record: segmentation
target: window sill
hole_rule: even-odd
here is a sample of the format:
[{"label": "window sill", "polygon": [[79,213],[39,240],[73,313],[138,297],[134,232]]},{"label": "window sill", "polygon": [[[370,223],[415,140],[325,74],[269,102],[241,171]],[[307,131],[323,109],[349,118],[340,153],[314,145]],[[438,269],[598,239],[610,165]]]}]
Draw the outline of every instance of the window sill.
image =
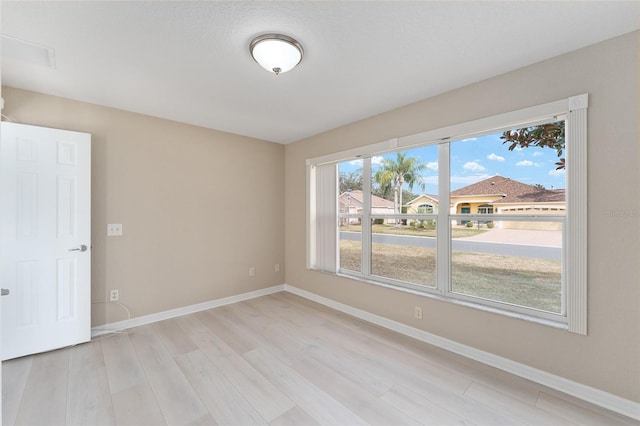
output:
[{"label": "window sill", "polygon": [[444,296],[426,291],[421,291],[401,286],[367,279],[354,275],[343,273],[335,273],[311,269],[315,271],[326,273],[337,276],[342,278],[346,278],[360,282],[414,295],[466,307],[507,317],[530,322],[550,327],[567,331],[568,329],[568,323],[561,321],[556,321],[548,319],[511,311],[468,301]]}]

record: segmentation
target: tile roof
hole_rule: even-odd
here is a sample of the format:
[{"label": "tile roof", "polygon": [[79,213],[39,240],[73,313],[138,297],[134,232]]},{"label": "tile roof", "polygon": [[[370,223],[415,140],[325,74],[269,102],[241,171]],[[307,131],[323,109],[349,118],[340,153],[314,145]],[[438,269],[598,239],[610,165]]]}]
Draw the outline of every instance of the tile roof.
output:
[{"label": "tile roof", "polygon": [[530,186],[531,189],[527,192],[516,194],[510,194],[500,200],[494,201],[493,204],[529,203],[559,202],[565,203],[565,189],[553,190],[540,189]]},{"label": "tile roof", "polygon": [[406,203],[407,206],[411,205],[417,201],[418,200],[425,197],[430,199],[436,202],[438,202],[438,195],[430,194],[422,194],[414,198],[410,201]]},{"label": "tile roof", "polygon": [[565,189],[551,190],[540,188],[514,180],[500,176],[494,176],[451,192],[451,197],[473,196],[477,195],[502,197],[496,199],[492,204],[529,203],[552,202],[565,202]]},{"label": "tile roof", "polygon": [[[389,208],[393,209],[394,205],[393,201],[390,201],[374,195],[372,193],[371,198],[371,203],[373,208]],[[351,200],[351,205],[363,206],[363,196],[361,190],[350,190]],[[339,198],[342,204],[344,204],[347,197],[347,192],[340,194]]]}]

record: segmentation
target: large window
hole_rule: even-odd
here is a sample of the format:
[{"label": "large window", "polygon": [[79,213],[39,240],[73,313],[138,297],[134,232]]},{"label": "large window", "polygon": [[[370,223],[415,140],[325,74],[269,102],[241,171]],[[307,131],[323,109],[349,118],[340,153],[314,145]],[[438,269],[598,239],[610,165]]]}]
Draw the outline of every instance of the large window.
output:
[{"label": "large window", "polygon": [[[358,152],[354,150],[309,161],[310,190],[309,267],[399,288],[403,288],[470,306],[567,326],[570,331],[586,334],[586,202],[586,95],[369,146]],[[335,214],[327,216],[319,223],[313,204],[334,206]]]}]

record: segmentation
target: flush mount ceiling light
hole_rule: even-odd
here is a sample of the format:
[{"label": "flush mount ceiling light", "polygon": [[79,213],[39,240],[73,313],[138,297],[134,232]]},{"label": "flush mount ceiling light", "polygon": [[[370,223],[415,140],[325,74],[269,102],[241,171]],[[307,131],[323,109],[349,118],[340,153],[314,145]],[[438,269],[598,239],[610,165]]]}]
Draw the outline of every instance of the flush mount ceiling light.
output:
[{"label": "flush mount ceiling light", "polygon": [[258,64],[268,71],[277,75],[288,71],[292,69],[300,63],[303,56],[303,49],[299,42],[292,38],[285,35],[277,34],[263,34],[253,39],[250,45],[250,51],[253,58]]}]

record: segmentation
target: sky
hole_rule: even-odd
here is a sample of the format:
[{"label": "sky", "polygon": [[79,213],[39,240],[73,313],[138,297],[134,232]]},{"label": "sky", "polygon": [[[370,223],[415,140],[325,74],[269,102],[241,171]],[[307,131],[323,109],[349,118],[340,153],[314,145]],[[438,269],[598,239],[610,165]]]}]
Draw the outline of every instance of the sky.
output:
[{"label": "sky", "polygon": [[[510,178],[528,184],[540,184],[549,189],[560,189],[565,188],[565,175],[564,170],[556,171],[557,154],[554,149],[537,147],[517,148],[512,151],[508,151],[509,144],[503,144],[500,138],[500,133],[450,142],[451,191],[496,175]],[[427,166],[427,170],[422,173],[425,184],[425,189],[415,184],[412,193],[417,194],[425,193],[437,195],[437,173],[438,169],[437,156],[437,146],[433,145],[425,147],[407,150],[407,156],[418,158]],[[372,157],[372,170],[373,174],[379,168],[382,158],[396,158],[396,152]],[[340,172],[349,172],[357,170],[362,166],[360,160],[340,164]]]}]

